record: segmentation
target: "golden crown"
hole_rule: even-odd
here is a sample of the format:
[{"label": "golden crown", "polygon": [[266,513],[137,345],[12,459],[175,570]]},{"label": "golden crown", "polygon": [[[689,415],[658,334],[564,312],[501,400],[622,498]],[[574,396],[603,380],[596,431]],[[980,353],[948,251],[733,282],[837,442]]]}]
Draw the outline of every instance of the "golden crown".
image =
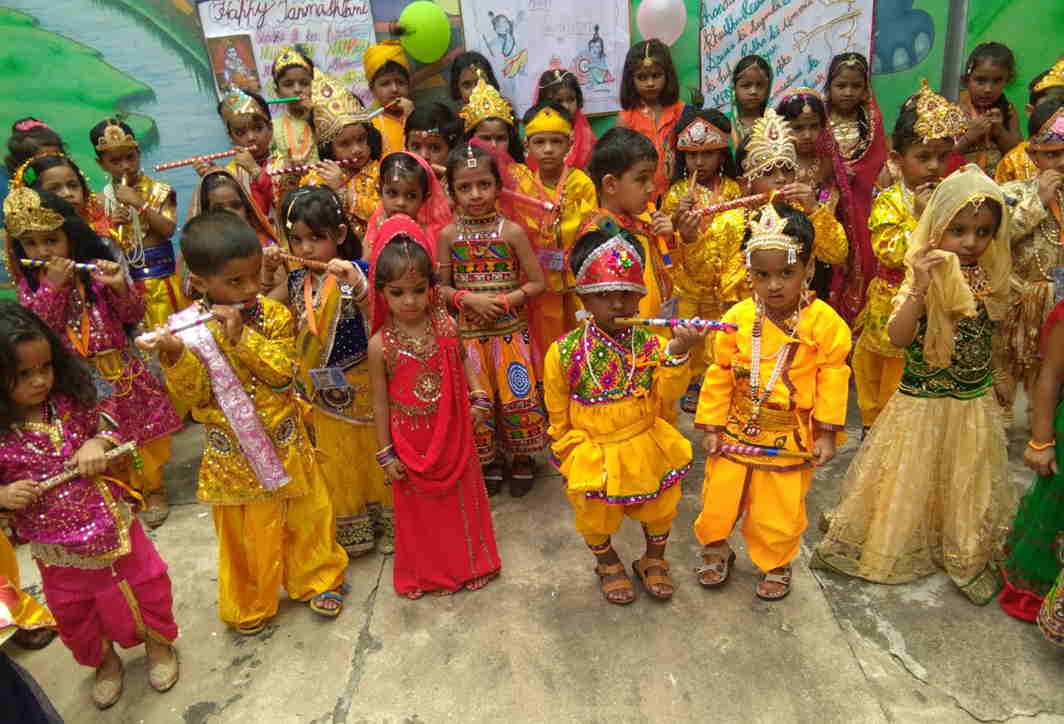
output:
[{"label": "golden crown", "polygon": [[139,144],[134,137],[123,129],[119,122],[113,119],[109,119],[103,133],[97,142],[95,148],[98,153],[114,150],[118,150],[128,148],[139,148]]},{"label": "golden crown", "polygon": [[1064,58],[1060,58],[1047,73],[1035,86],[1033,90],[1034,93],[1039,93],[1050,88],[1064,86]]},{"label": "golden crown", "polygon": [[309,72],[312,70],[310,65],[302,54],[290,47],[285,47],[280,51],[273,64],[272,71],[275,76],[282,69],[291,66],[297,66],[302,67]]},{"label": "golden crown", "polygon": [[749,138],[744,166],[744,176],[751,180],[767,173],[779,166],[797,168],[797,158],[796,149],[788,123],[770,107],[762,117],[755,122]]},{"label": "golden crown", "polygon": [[699,116],[681,131],[677,139],[677,151],[709,151],[728,148],[729,142],[725,135],[715,126]]},{"label": "golden crown", "polygon": [[916,122],[914,126],[915,133],[925,141],[958,137],[967,130],[968,122],[964,112],[956,105],[930,89],[928,82],[925,78],[916,97]]},{"label": "golden crown", "polygon": [[313,109],[313,120],[318,142],[327,143],[335,139],[346,126],[367,121],[369,116],[358,99],[335,79],[315,68],[311,89],[311,101]]},{"label": "golden crown", "polygon": [[223,98],[222,103],[224,112],[230,115],[257,115],[269,121],[269,117],[264,114],[262,109],[252,97],[241,89],[235,88],[227,93]]},{"label": "golden crown", "polygon": [[12,237],[17,238],[28,232],[41,231],[53,231],[61,227],[64,222],[64,217],[56,211],[47,208],[42,205],[40,194],[24,185],[12,190],[5,199],[3,205],[5,226]]},{"label": "golden crown", "polygon": [[499,118],[509,125],[514,126],[512,107],[493,86],[487,83],[478,68],[479,79],[471,94],[467,103],[459,113],[464,122],[464,128],[466,132],[470,131],[482,121],[488,118]]},{"label": "golden crown", "polygon": [[792,264],[797,263],[798,255],[801,251],[801,245],[795,238],[783,233],[788,221],[778,214],[773,203],[769,203],[762,207],[759,215],[748,222],[750,237],[746,244],[746,254],[747,266],[751,266],[751,257],[754,252],[769,250],[787,252],[787,263]]}]

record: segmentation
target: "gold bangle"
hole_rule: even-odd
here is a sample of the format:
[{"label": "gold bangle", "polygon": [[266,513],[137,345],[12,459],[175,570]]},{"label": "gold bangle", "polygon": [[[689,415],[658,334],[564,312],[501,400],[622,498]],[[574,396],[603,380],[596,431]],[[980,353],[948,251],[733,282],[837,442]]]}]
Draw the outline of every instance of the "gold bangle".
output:
[{"label": "gold bangle", "polygon": [[1043,451],[1055,447],[1055,440],[1044,443],[1037,443],[1032,439],[1028,441],[1027,446],[1033,450],[1038,451]]}]

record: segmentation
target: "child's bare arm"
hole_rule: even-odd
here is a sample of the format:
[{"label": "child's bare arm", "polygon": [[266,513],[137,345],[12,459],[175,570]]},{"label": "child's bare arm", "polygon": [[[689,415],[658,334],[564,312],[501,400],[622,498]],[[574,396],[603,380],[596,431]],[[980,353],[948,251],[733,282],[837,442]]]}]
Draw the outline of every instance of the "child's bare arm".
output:
[{"label": "child's bare arm", "polygon": [[[380,451],[385,451],[393,446],[390,428],[390,404],[388,396],[388,382],[381,334],[377,333],[369,340],[367,362],[370,375],[375,426]],[[393,483],[405,477],[405,468],[391,449],[391,459],[382,466],[389,483]]]},{"label": "child's bare arm", "polygon": [[[1053,422],[1054,412],[1060,401],[1062,384],[1064,384],[1064,324],[1057,324],[1052,328],[1047,343],[1047,347],[1040,371],[1032,395],[1031,430],[1031,441],[1039,447],[1055,441],[1055,432]],[[1055,447],[1051,446],[1043,450],[1037,450],[1029,445],[1025,448],[1024,457],[1025,464],[1043,477],[1057,472]]]},{"label": "child's bare arm", "polygon": [[529,299],[542,293],[545,287],[543,270],[538,259],[523,229],[515,223],[507,222],[503,230],[503,238],[512,248],[519,262],[526,279],[525,283],[518,289],[506,295],[511,306],[523,304]]}]

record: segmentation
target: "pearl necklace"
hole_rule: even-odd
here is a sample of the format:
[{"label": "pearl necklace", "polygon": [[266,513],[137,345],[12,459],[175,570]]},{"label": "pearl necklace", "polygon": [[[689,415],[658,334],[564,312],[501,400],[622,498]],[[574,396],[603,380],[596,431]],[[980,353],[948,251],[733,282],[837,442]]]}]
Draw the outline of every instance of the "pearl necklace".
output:
[{"label": "pearl necklace", "polygon": [[[750,379],[749,385],[750,389],[751,414],[742,431],[749,437],[760,436],[761,428],[758,422],[762,406],[769,398],[779,378],[790,361],[790,352],[795,342],[786,342],[777,352],[777,359],[763,392],[760,389],[760,369],[762,358],[761,350],[763,325],[765,314],[764,305],[757,302],[755,319],[753,328]],[[792,318],[800,319],[801,306]]]}]

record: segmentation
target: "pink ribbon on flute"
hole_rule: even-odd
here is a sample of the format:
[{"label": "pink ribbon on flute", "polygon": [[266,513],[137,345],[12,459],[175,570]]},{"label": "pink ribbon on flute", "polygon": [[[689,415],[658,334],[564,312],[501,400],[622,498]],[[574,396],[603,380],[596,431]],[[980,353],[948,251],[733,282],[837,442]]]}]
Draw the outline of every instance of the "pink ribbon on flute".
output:
[{"label": "pink ribbon on flute", "polygon": [[726,444],[719,447],[720,452],[729,454],[756,457],[787,457],[808,460],[812,460],[816,457],[811,453],[799,451],[792,451],[780,448],[755,446],[751,445],[737,445]]},{"label": "pink ribbon on flute", "polygon": [[777,192],[773,191],[735,199],[693,210],[700,215],[714,215],[726,211],[742,207],[755,206],[760,206],[770,202]]},{"label": "pink ribbon on flute", "polygon": [[211,161],[236,155],[247,149],[241,148],[236,148],[225,151],[194,157],[177,161],[154,165],[155,171],[163,171],[186,166],[194,165],[198,163]]},{"label": "pink ribbon on flute", "polygon": [[[178,333],[207,322],[215,318],[213,313],[209,311],[204,311],[200,315],[181,324],[169,327],[167,327],[165,331],[171,334],[178,334]],[[150,331],[137,336],[135,341],[139,343],[149,343],[154,341],[161,333],[161,331]],[[244,304],[227,305],[239,310],[243,309]]]}]

